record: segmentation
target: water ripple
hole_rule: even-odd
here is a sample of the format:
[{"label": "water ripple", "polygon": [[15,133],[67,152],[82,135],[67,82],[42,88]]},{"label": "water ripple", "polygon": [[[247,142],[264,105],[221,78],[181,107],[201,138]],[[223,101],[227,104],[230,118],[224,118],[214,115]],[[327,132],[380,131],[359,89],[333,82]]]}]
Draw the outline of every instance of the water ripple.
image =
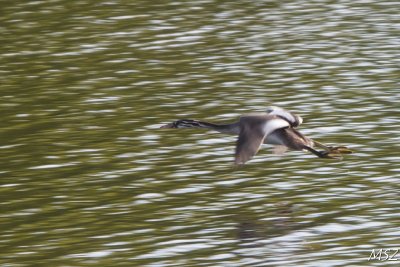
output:
[{"label": "water ripple", "polygon": [[[51,1],[16,2],[3,7],[1,19],[2,41],[0,57],[1,88],[4,101],[0,105],[2,119],[0,153],[3,159],[0,165],[2,208],[1,219],[0,264],[5,266],[44,265],[108,265],[117,263],[124,266],[264,266],[279,265],[318,266],[371,266],[380,263],[367,261],[372,249],[398,248],[398,189],[399,169],[398,68],[400,64],[398,8],[393,2],[365,0],[353,1],[231,2],[205,1],[163,3],[139,0],[128,4],[118,1],[79,1],[72,5],[65,0]],[[264,145],[258,155],[245,166],[237,168],[232,165],[236,138],[198,129],[158,129],[162,125],[177,119],[190,118],[220,123],[232,122],[247,112],[262,112],[270,105],[283,106],[305,117],[300,131],[326,144],[349,146],[356,152],[340,161],[318,159],[309,153],[291,151],[279,157],[272,155],[272,148]]]}]

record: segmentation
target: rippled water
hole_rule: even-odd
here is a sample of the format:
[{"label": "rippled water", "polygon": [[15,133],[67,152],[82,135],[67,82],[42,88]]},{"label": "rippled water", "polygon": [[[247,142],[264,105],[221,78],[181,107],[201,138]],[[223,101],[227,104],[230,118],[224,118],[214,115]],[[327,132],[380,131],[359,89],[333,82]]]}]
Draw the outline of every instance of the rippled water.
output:
[{"label": "rippled water", "polygon": [[[373,248],[400,249],[399,171],[400,33],[400,4],[396,1],[180,1],[56,1],[3,2],[0,23],[1,124],[0,165],[1,213],[0,218],[0,266],[341,266],[385,266],[393,262],[367,261]],[[235,137],[199,130],[158,129],[160,125],[182,117],[217,122],[232,122],[242,113],[262,111],[271,104],[288,108],[306,119],[300,131],[322,142],[349,146],[357,152],[340,161],[319,159],[306,152],[290,152],[282,156],[273,156],[267,145],[243,169],[232,166]]]}]

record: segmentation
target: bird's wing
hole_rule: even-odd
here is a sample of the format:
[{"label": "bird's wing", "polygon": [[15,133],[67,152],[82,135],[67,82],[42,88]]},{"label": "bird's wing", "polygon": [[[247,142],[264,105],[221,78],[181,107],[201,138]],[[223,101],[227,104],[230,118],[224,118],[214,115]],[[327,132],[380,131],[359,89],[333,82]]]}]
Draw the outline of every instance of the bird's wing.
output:
[{"label": "bird's wing", "polygon": [[265,137],[274,131],[281,128],[289,127],[291,125],[287,121],[276,116],[265,115],[263,116],[245,116],[241,117],[239,122],[240,130],[239,136],[237,142],[235,154],[235,164],[243,164],[252,158],[258,151],[260,147],[264,141]]},{"label": "bird's wing", "polygon": [[288,147],[283,145],[275,145],[272,151],[274,153],[272,154],[279,155],[283,155],[287,150],[288,152]]},{"label": "bird's wing", "polygon": [[269,115],[274,115],[279,116],[290,122],[291,126],[294,127],[298,127],[303,121],[302,117],[299,116],[282,108],[274,106],[267,108],[267,113],[268,111]]}]

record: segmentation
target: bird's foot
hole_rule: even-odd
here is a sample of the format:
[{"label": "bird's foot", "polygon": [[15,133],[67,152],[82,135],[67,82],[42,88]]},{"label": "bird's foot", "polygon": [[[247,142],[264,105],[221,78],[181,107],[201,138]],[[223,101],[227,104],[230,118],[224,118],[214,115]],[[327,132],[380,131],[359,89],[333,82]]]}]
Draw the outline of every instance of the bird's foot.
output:
[{"label": "bird's foot", "polygon": [[324,158],[332,159],[336,159],[341,160],[343,158],[341,154],[342,153],[334,152],[336,151],[332,151],[326,150],[328,151],[320,151],[319,157]]},{"label": "bird's foot", "polygon": [[348,148],[344,146],[339,146],[337,147],[329,147],[329,148],[328,152],[331,153],[348,154],[350,154],[354,152]]},{"label": "bird's foot", "polygon": [[320,151],[321,157],[324,158],[339,159],[343,159],[342,154],[349,154],[353,153],[353,151],[343,146],[340,146],[336,147],[327,147],[327,150],[323,151]]}]

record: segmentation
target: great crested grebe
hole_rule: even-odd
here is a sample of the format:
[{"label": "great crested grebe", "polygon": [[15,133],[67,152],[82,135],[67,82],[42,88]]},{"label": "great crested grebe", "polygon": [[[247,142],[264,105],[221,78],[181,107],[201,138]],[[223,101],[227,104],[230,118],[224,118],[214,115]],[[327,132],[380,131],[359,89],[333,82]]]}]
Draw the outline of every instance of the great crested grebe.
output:
[{"label": "great crested grebe", "polygon": [[[296,128],[302,123],[303,119],[299,116],[279,107],[273,106],[267,109],[266,113],[251,114],[241,116],[238,122],[227,124],[216,124],[202,121],[185,119],[174,121],[159,128],[202,128],[211,129],[222,133],[238,135],[235,153],[235,164],[244,164],[254,156],[258,151],[263,143],[268,144],[282,146],[286,149],[295,150],[307,150],[321,158],[327,158],[342,159],[341,154],[348,154],[353,152],[346,147],[342,146],[334,147],[324,145],[301,134]],[[315,147],[324,149],[321,151],[316,150]]]}]

